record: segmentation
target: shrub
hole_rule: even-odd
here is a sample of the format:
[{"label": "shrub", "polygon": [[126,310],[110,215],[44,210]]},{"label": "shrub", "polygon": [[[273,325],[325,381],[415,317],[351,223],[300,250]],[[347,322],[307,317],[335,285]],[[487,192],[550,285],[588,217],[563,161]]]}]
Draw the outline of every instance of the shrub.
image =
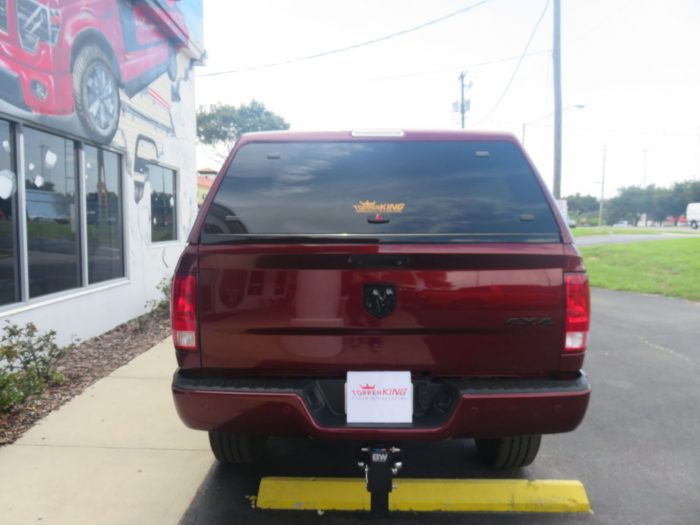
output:
[{"label": "shrub", "polygon": [[58,361],[75,348],[75,340],[65,346],[59,346],[55,341],[56,332],[52,330],[41,334],[33,323],[29,323],[22,327],[13,324],[8,321],[0,338],[0,411],[8,411],[22,404],[28,396],[41,393],[49,383],[59,383],[63,380],[63,376],[57,369]]},{"label": "shrub", "polygon": [[156,287],[161,292],[162,296],[160,299],[152,300],[147,301],[145,306],[149,311],[148,313],[154,316],[161,317],[167,317],[169,314],[171,295],[171,279],[167,278],[163,278]]}]

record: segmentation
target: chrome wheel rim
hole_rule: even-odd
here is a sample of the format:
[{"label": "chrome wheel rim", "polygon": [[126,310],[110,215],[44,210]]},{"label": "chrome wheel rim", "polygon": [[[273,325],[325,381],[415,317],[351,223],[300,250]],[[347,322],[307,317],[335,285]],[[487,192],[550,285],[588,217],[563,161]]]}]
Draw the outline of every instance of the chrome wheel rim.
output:
[{"label": "chrome wheel rim", "polygon": [[95,62],[90,68],[87,74],[86,81],[86,92],[88,113],[91,121],[97,129],[104,132],[110,130],[115,121],[117,111],[118,99],[118,94],[110,71],[102,62]]}]

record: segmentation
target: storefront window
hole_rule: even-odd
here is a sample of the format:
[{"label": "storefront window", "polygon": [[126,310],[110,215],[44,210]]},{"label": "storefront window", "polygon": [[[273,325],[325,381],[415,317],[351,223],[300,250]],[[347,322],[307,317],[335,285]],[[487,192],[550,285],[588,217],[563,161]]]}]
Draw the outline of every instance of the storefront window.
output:
[{"label": "storefront window", "polygon": [[19,285],[17,219],[17,180],[14,159],[14,144],[11,125],[6,121],[0,120],[0,306],[20,300]]},{"label": "storefront window", "polygon": [[73,288],[80,286],[79,211],[75,145],[73,141],[25,127],[24,135],[25,159],[24,163],[26,199],[29,294],[30,298]]},{"label": "storefront window", "polygon": [[153,164],[148,164],[148,173],[151,189],[151,238],[152,242],[156,242],[169,241],[177,239],[176,209],[177,210],[175,187],[176,189],[175,175],[175,171]]},{"label": "storefront window", "polygon": [[90,284],[124,276],[124,250],[123,235],[121,171],[119,155],[90,146],[85,146],[85,182],[87,225],[88,280]]}]

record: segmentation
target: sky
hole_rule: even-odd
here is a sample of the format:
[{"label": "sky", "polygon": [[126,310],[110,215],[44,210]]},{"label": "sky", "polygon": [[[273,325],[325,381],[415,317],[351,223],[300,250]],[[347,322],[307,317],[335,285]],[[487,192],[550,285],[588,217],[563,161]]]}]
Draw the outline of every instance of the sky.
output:
[{"label": "sky", "polygon": [[[285,118],[294,130],[332,130],[378,128],[429,129],[459,129],[460,121],[452,106],[460,97],[459,74],[464,70],[472,84],[466,129],[508,131],[522,138],[524,124],[526,149],[551,189],[553,172],[552,2],[545,0],[491,0],[436,24],[384,41],[345,52],[285,65],[214,76],[206,76],[221,71],[245,69],[342,48],[413,27],[474,4],[480,0],[294,0],[257,0],[253,2],[204,0],[204,40],[208,55],[206,65],[197,69],[196,96],[197,106],[219,103],[238,105],[255,99]],[[562,0],[562,58],[563,132],[562,196],[578,193],[600,196],[605,147],[605,197],[613,196],[620,187],[645,183],[668,187],[678,181],[700,178],[700,0]],[[197,167],[218,167],[219,162],[206,148],[198,147]],[[544,15],[514,77],[513,72],[543,11]]]}]

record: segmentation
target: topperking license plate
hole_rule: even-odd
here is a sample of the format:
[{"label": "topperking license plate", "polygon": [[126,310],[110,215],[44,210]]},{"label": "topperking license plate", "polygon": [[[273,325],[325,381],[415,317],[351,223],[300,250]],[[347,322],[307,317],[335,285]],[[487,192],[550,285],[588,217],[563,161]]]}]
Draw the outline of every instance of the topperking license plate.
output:
[{"label": "topperking license plate", "polygon": [[345,408],[348,423],[411,423],[413,415],[413,388],[410,371],[370,372],[357,372],[349,371],[345,386]]}]

